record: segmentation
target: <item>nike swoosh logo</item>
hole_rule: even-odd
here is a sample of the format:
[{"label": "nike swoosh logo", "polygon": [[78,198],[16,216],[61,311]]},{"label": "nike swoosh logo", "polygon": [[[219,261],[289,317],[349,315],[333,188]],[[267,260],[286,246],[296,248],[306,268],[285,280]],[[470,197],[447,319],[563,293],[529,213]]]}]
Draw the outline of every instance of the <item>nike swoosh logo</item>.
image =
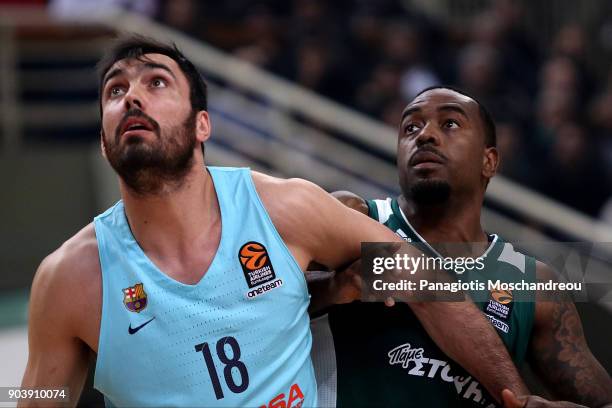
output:
[{"label": "nike swoosh logo", "polygon": [[134,334],[148,324],[156,318],[154,317],[152,318],[146,322],[134,328],[131,327],[131,322],[128,330],[129,334],[132,335]]}]

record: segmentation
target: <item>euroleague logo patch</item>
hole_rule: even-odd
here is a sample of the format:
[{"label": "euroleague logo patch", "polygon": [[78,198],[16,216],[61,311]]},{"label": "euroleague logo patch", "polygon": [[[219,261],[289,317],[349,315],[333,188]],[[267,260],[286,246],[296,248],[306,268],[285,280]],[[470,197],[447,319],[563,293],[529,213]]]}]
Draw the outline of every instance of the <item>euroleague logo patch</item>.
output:
[{"label": "euroleague logo patch", "polygon": [[514,299],[510,290],[497,289],[491,291],[491,297],[497,302],[505,305],[509,303]]},{"label": "euroleague logo patch", "polygon": [[509,324],[513,306],[512,302],[513,300],[513,295],[511,291],[499,289],[490,291],[490,297],[484,311],[486,316],[488,317],[494,327],[501,331],[508,333],[510,329]]},{"label": "euroleague logo patch", "polygon": [[272,289],[283,285],[282,279],[277,279],[268,253],[264,245],[255,241],[251,241],[243,244],[238,253],[238,257],[248,285],[251,290],[247,294],[247,298],[253,298],[267,292]]}]

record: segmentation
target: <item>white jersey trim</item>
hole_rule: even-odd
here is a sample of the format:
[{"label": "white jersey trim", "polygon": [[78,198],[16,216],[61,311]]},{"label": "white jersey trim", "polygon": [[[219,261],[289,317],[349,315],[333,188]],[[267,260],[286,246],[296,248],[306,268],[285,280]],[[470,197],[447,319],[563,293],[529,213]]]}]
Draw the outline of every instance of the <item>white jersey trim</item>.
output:
[{"label": "white jersey trim", "polygon": [[[409,227],[413,234],[417,236],[421,242],[425,244],[428,249],[438,257],[445,258],[437,251],[417,232],[408,220],[400,206],[398,205],[399,210],[402,217],[408,227]],[[498,240],[498,234],[492,234],[493,238],[487,248],[479,258],[483,258],[486,257],[496,244]],[[391,198],[386,199],[391,201]]]},{"label": "white jersey trim", "polygon": [[316,380],[318,388],[317,392],[318,402],[318,407],[327,408],[336,408],[337,396],[337,367],[334,341],[329,322],[328,314],[327,314],[311,320],[311,329],[313,341],[311,355],[315,373]]},{"label": "white jersey trim", "polygon": [[386,200],[373,200],[377,208],[378,214],[378,221],[383,224],[387,222],[390,217],[393,213],[391,205],[391,198],[387,198]]},{"label": "white jersey trim", "polygon": [[505,243],[502,251],[498,258],[499,261],[505,262],[515,267],[525,274],[526,264],[526,259],[525,255],[521,253],[514,250],[513,246],[509,243]]}]

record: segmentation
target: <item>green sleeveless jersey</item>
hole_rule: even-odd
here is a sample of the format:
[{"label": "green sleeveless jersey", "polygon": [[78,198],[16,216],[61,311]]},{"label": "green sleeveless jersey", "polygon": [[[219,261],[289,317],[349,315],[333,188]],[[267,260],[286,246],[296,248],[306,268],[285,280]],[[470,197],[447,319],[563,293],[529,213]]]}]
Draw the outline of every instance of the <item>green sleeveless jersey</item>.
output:
[{"label": "green sleeveless jersey", "polygon": [[[313,320],[311,325],[314,337],[313,358],[319,386],[319,404],[326,407],[496,407],[494,400],[480,383],[441,351],[427,333],[408,305],[400,303],[390,308],[381,303],[354,302],[350,304],[332,306],[326,315]],[[476,302],[498,332],[517,366],[523,364],[532,328],[535,304],[531,302],[515,302],[510,293],[505,299],[490,294],[488,301]],[[522,280],[535,282],[535,259],[514,250],[513,246],[492,234],[489,246],[484,255],[484,270],[466,273],[461,276],[463,282],[476,279],[482,282],[488,279],[510,282]],[[396,199],[368,200],[369,216],[385,225],[407,241],[421,244],[436,253],[412,227],[400,209]]]}]

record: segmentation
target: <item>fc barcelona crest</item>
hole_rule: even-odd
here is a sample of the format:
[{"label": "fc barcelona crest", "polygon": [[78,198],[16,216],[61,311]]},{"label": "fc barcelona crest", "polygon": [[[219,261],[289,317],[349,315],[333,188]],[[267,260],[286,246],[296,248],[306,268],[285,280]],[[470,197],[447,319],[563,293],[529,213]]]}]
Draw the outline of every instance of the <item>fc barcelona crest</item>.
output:
[{"label": "fc barcelona crest", "polygon": [[124,297],[124,303],[126,307],[129,311],[138,313],[145,309],[147,305],[147,295],[145,291],[142,283],[139,283],[134,286],[123,289]]}]

